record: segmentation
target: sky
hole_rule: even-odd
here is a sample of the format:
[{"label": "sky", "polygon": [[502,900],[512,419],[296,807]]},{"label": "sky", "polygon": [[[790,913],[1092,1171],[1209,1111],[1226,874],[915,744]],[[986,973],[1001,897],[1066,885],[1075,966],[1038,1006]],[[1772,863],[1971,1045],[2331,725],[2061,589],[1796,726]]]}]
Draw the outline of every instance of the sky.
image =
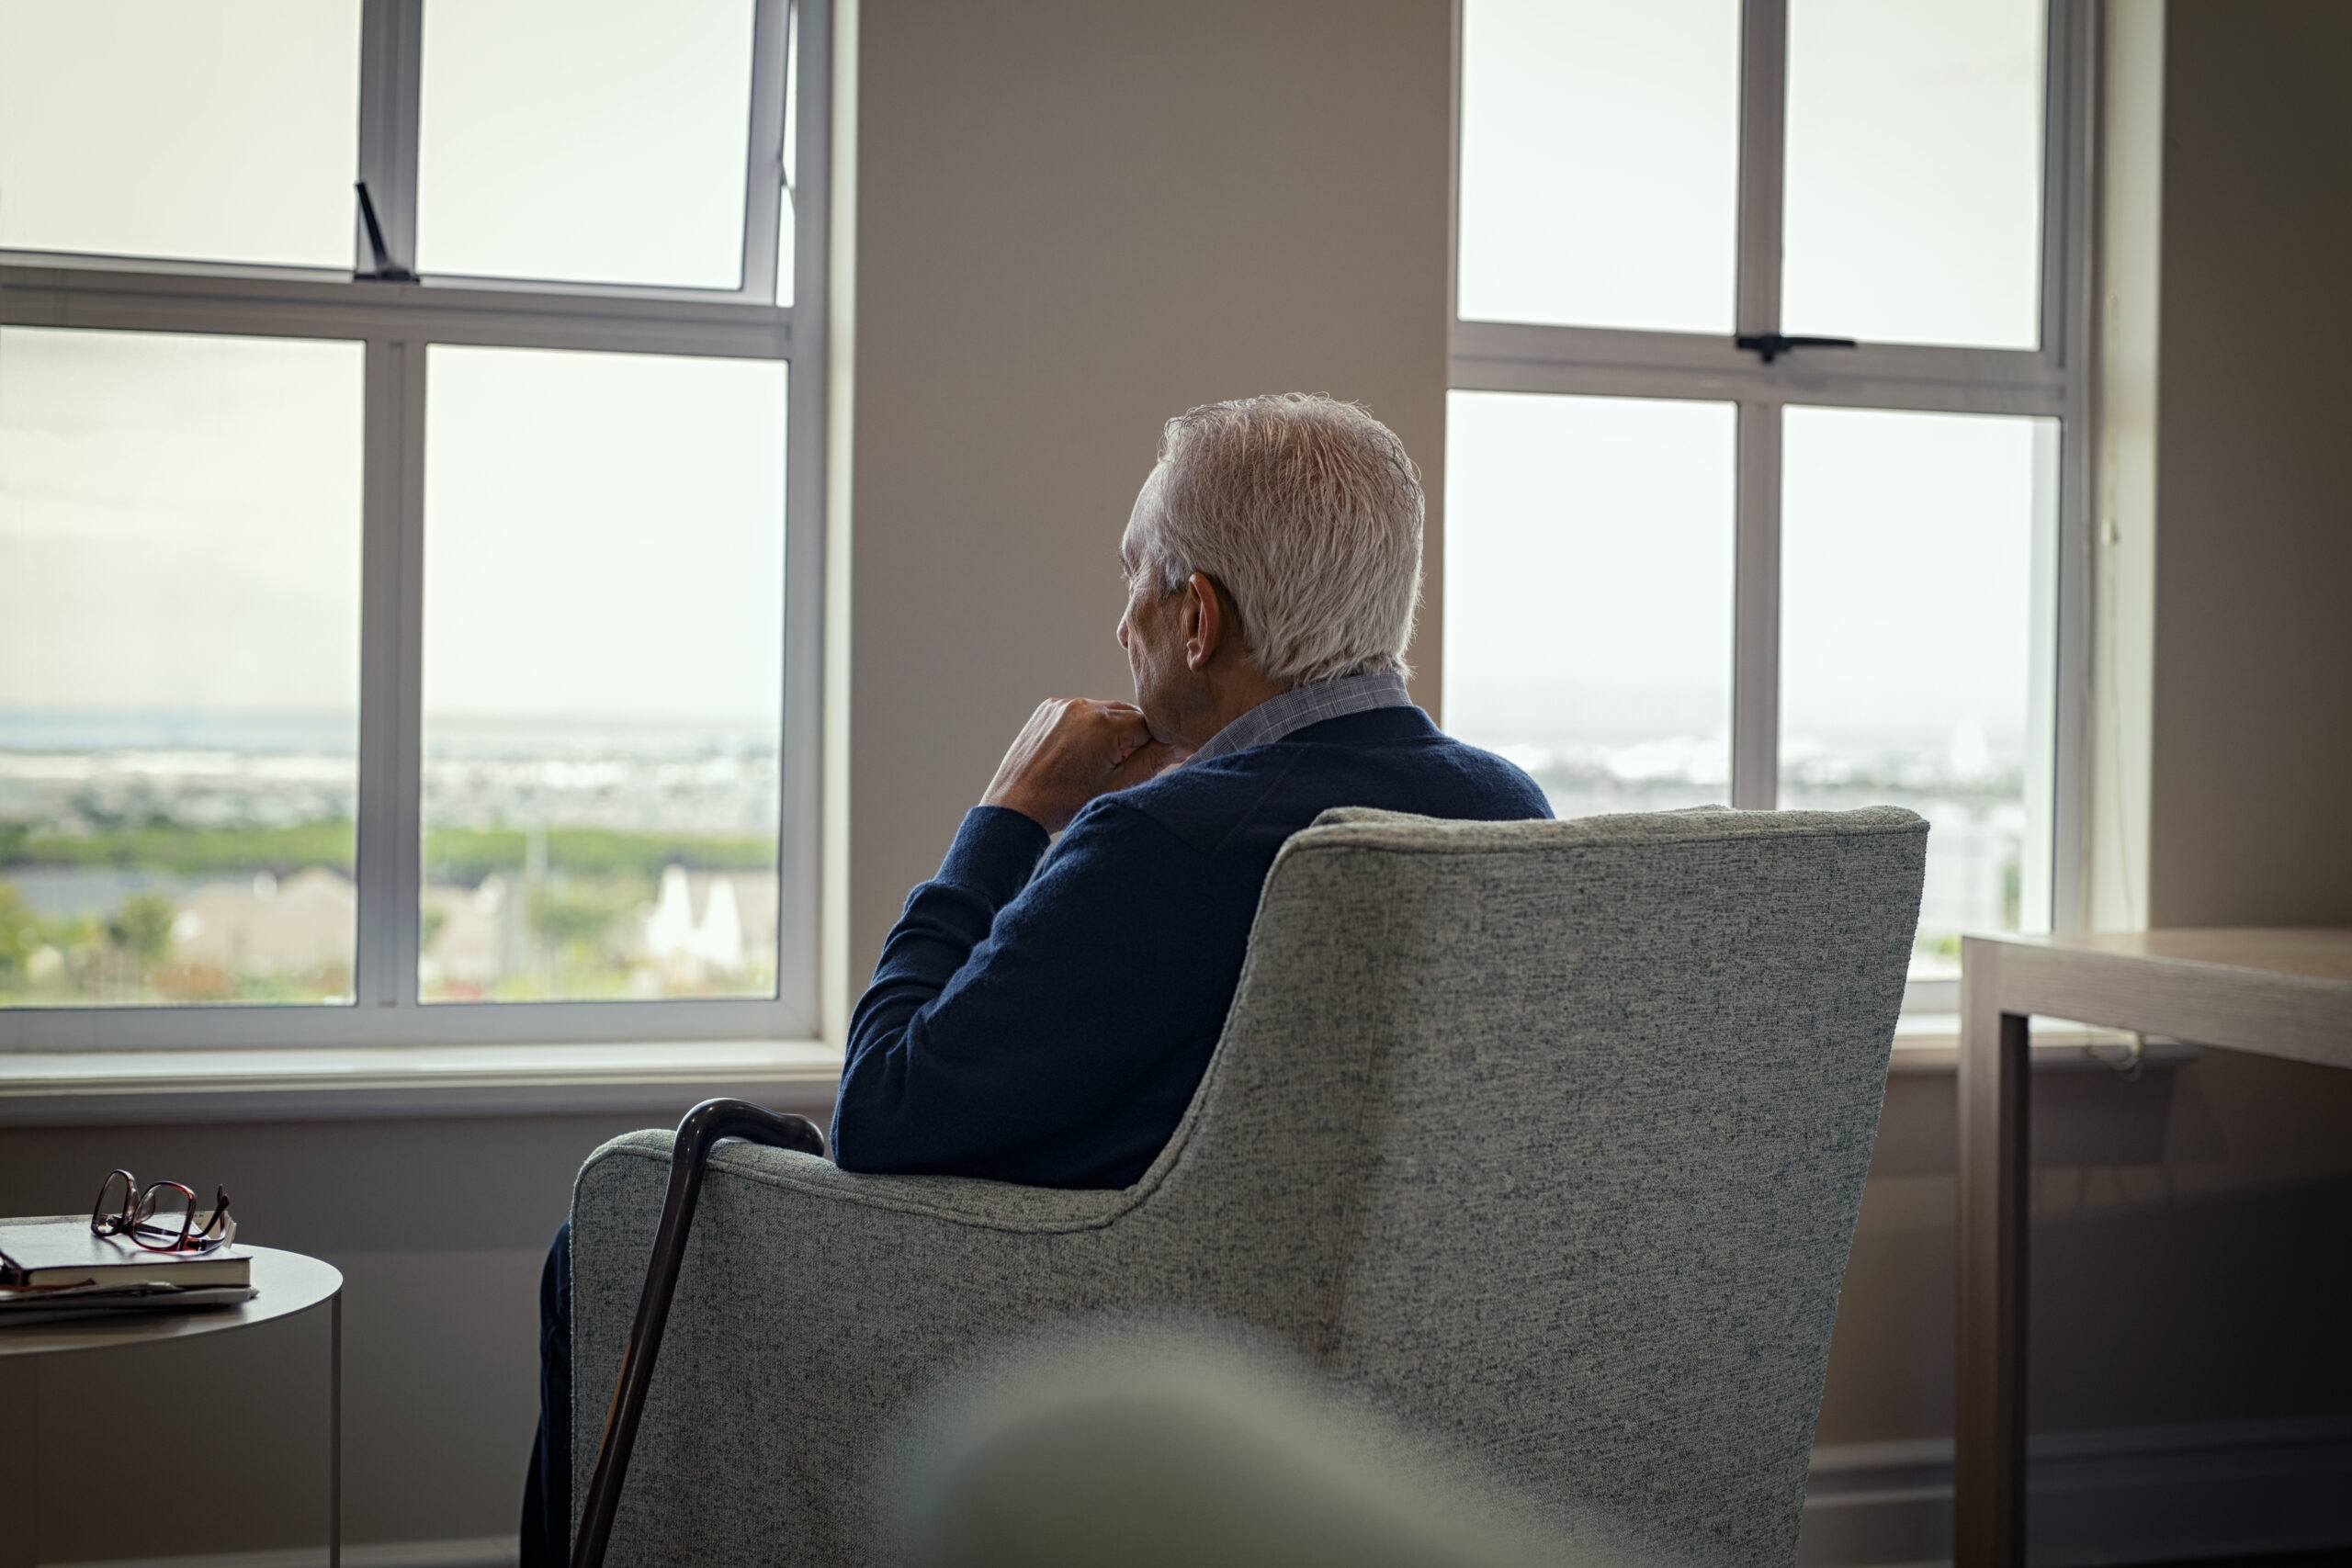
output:
[{"label": "sky", "polygon": [[[358,344],[11,328],[0,333],[0,707],[335,711],[355,709],[358,680],[362,348]],[[435,346],[428,355],[424,701],[428,716],[683,719],[771,730],[780,689],[786,373],[784,363]]]},{"label": "sky", "polygon": [[[360,0],[111,0],[101,6],[0,0],[0,247],[334,267],[350,267],[359,244],[354,196],[359,118]],[[418,247],[422,271],[733,288],[740,279],[753,0],[662,0],[657,28],[639,0],[437,0],[424,7],[420,113]]]},{"label": "sky", "polygon": [[425,5],[419,158],[418,266],[421,272],[592,279],[733,289],[741,279],[752,0],[659,0],[660,27],[645,26],[645,0],[446,0]]},{"label": "sky", "polygon": [[784,363],[434,345],[428,356],[424,701],[428,728],[437,716],[490,718],[524,715],[701,719],[774,731],[780,712],[787,367]]},{"label": "sky", "polygon": [[[1735,411],[1732,404],[1458,391],[1450,396],[1446,554],[1446,694],[1449,727],[1486,744],[1558,749],[1727,734],[1732,651]],[[1792,758],[1807,744],[1945,745],[1964,721],[2013,761],[2023,746],[2036,508],[2050,505],[2054,422],[2026,418],[1792,408],[1784,414],[1781,656],[1783,735]]]},{"label": "sky", "polygon": [[240,0],[234,5],[143,0],[60,6],[52,0],[0,0],[0,247],[348,267],[355,236],[353,182],[357,163],[359,0]]},{"label": "sky", "polygon": [[359,344],[10,328],[0,330],[0,706],[350,710],[357,686],[363,353]]}]

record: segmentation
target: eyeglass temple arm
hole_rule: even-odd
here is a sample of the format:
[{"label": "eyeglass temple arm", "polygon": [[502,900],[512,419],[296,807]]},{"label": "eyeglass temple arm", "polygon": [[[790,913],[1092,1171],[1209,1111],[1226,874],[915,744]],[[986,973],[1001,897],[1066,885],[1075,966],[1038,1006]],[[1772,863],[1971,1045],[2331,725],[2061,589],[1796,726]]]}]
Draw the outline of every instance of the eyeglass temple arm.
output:
[{"label": "eyeglass temple arm", "polygon": [[827,1153],[822,1131],[805,1117],[775,1112],[740,1099],[713,1099],[692,1108],[680,1122],[674,1138],[670,1180],[632,1329],[626,1346],[571,1561],[573,1568],[601,1568],[670,1308],[709,1154],[721,1139],[732,1137],[822,1156]]}]

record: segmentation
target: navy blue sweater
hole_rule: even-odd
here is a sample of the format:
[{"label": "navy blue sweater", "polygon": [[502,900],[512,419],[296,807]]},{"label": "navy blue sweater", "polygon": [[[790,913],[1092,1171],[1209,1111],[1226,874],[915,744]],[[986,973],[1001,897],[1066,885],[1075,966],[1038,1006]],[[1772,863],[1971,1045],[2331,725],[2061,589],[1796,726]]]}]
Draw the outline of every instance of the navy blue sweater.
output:
[{"label": "navy blue sweater", "polygon": [[833,1156],[844,1170],[956,1174],[1040,1186],[1112,1188],[1132,1184],[1148,1167],[1177,1125],[1203,1076],[1235,993],[1261,886],[1283,842],[1329,807],[1355,805],[1462,820],[1548,818],[1542,790],[1510,761],[1445,737],[1418,707],[1389,707],[1324,720],[1273,742],[1172,770],[1149,783],[1091,802],[1052,849],[1041,826],[1019,812],[984,806],[967,813],[936,877],[914,888],[854,1016],[833,1123]]}]

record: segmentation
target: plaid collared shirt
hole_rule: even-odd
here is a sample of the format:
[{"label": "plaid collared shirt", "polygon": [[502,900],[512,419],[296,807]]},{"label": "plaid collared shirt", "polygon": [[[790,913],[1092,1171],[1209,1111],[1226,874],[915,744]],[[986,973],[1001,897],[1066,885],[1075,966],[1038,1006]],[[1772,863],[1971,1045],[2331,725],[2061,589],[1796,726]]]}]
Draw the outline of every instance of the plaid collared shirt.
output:
[{"label": "plaid collared shirt", "polygon": [[1192,761],[1206,761],[1280,739],[1302,728],[1332,718],[1385,707],[1413,705],[1403,675],[1385,670],[1299,686],[1269,700],[1231,721],[1193,754]]}]

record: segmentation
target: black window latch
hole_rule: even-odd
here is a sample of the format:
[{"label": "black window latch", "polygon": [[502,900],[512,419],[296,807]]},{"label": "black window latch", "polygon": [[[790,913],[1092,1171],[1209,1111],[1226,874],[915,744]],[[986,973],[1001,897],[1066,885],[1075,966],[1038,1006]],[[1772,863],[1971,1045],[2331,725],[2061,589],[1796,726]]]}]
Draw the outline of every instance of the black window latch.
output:
[{"label": "black window latch", "polygon": [[1767,366],[1781,355],[1795,348],[1853,348],[1859,346],[1854,339],[1815,336],[1789,336],[1775,333],[1764,334],[1743,334],[1735,337],[1735,344],[1737,349],[1756,352]]},{"label": "black window latch", "polygon": [[361,215],[374,258],[374,271],[368,276],[376,280],[393,282],[416,282],[414,273],[391,263],[367,183],[360,181],[356,183]]}]

